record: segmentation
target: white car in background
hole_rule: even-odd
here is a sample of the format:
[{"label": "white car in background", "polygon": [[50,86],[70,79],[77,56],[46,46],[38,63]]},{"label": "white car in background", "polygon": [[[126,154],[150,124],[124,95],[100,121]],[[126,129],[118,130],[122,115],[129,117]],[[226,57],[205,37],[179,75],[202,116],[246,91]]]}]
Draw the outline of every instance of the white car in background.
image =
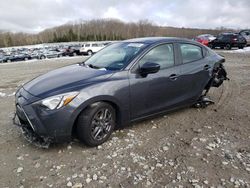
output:
[{"label": "white car in background", "polygon": [[94,43],[87,43],[83,44],[79,51],[80,51],[80,54],[87,55],[92,55],[92,54],[97,52],[106,46],[105,45],[104,43],[96,43],[92,42]]}]

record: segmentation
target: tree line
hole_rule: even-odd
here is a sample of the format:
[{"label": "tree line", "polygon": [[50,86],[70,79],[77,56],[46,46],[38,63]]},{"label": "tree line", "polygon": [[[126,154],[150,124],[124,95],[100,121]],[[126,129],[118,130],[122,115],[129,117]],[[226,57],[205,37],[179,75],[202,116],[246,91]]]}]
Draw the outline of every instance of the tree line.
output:
[{"label": "tree line", "polygon": [[202,29],[186,28],[166,27],[154,25],[154,24],[147,20],[142,20],[135,22],[126,23],[119,20],[113,19],[98,19],[96,20],[85,21],[81,20],[76,22],[72,22],[56,27],[48,29],[36,34],[18,33],[4,32],[0,32],[0,47],[20,46],[25,45],[45,43],[63,42],[82,41],[101,41],[122,40],[132,38],[151,36],[181,37],[192,38],[200,34],[209,33],[215,35],[229,30],[225,28],[213,29]]}]

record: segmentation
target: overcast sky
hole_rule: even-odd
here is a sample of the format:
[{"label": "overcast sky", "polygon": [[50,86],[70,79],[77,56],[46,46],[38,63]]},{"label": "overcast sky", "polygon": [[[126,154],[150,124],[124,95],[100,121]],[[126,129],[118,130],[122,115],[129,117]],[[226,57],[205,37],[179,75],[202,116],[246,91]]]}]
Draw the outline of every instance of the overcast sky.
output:
[{"label": "overcast sky", "polygon": [[250,0],[8,0],[0,0],[0,30],[19,32],[19,31],[32,33],[36,33],[44,29],[60,25],[70,21],[85,20],[104,18],[116,18],[126,22],[135,22],[142,19],[147,19],[158,25],[182,27],[209,28],[214,28],[222,26],[238,29],[239,28],[250,28]]}]

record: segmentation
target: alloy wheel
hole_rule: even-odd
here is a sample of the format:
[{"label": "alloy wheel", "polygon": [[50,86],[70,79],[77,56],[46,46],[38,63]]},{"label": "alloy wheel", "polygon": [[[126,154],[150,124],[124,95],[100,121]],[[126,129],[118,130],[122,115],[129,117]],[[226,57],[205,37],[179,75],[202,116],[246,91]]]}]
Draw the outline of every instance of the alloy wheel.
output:
[{"label": "alloy wheel", "polygon": [[99,141],[104,139],[110,132],[112,128],[112,124],[114,123],[114,119],[111,110],[107,108],[103,108],[96,112],[92,120],[91,125],[91,135],[94,140],[98,140]]}]

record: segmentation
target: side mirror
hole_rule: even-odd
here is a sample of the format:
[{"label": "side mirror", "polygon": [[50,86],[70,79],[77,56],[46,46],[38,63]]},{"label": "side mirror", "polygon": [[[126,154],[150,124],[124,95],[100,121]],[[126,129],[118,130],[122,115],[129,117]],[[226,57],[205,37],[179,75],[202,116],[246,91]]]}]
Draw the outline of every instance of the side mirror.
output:
[{"label": "side mirror", "polygon": [[148,62],[147,62],[141,66],[139,70],[139,73],[144,77],[145,77],[149,74],[157,73],[160,69],[160,65],[156,63]]}]

